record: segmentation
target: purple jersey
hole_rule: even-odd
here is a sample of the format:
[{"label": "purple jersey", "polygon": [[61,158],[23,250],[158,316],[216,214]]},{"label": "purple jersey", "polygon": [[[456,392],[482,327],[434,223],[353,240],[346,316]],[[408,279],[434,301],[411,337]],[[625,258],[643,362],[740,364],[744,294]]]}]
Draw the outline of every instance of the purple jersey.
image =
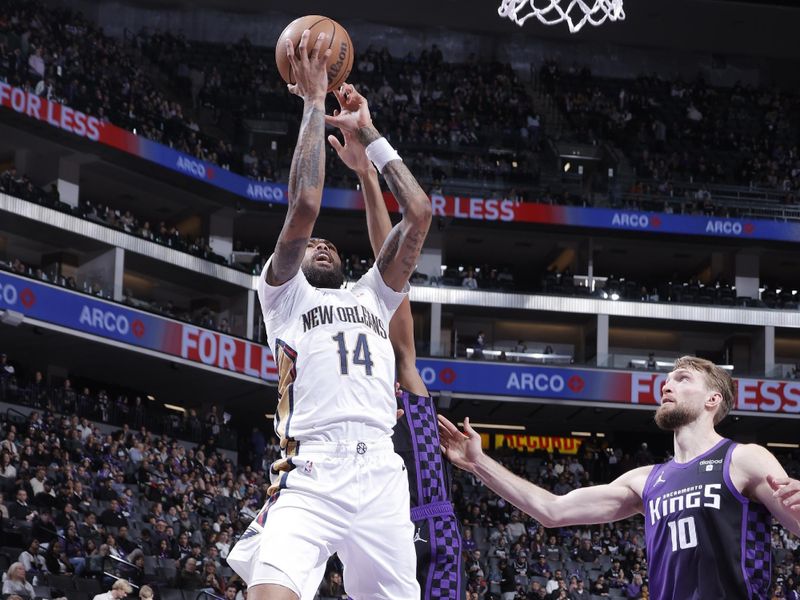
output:
[{"label": "purple jersey", "polygon": [[762,504],[749,500],[737,491],[730,479],[730,461],[735,442],[724,439],[709,451],[684,465],[673,461],[655,466],[647,479],[643,493],[643,501],[651,600],[767,600],[770,580],[771,515]]}]

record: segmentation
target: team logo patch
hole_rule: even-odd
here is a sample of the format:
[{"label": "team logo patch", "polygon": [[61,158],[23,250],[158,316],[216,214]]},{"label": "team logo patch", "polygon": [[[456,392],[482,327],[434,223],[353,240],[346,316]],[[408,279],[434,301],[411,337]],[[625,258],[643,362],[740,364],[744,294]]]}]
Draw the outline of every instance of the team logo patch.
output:
[{"label": "team logo patch", "polygon": [[313,461],[309,461],[304,464],[303,468],[303,472],[307,474],[311,474],[313,467]]}]

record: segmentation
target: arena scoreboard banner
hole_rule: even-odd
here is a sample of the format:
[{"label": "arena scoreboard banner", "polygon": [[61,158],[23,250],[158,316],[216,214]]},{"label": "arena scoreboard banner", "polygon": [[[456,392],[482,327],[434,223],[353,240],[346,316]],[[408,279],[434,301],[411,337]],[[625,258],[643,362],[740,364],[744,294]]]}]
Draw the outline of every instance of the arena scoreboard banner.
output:
[{"label": "arena scoreboard banner", "polygon": [[[800,224],[759,219],[739,219],[620,210],[549,205],[503,199],[433,195],[431,199],[434,216],[484,221],[530,223],[662,234],[694,235],[733,238],[800,242]],[[85,139],[108,146],[153,162],[163,167],[253,201],[286,205],[288,189],[285,184],[259,181],[247,178],[134,134],[122,128],[36,95],[31,92],[0,82],[0,106],[4,107]],[[354,190],[325,188],[321,205],[327,209],[364,210],[362,193]],[[399,206],[388,192],[385,197],[390,211],[399,212]]]},{"label": "arena scoreboard banner", "polygon": [[[270,383],[277,383],[277,370],[272,353],[266,346],[185,323],[0,270],[0,309],[18,312],[28,318],[62,327],[79,334],[84,333],[129,346],[133,349],[141,348]],[[574,401],[655,407],[666,373],[538,366],[518,363],[495,363],[424,358],[417,361],[417,368],[429,391],[482,396],[548,399],[554,401]],[[750,412],[800,415],[800,381],[765,380],[739,378],[736,382],[738,392],[736,410]]]},{"label": "arena scoreboard banner", "polygon": [[269,382],[277,382],[277,369],[269,347],[149,313],[73,291],[0,271],[0,308],[16,311],[27,317],[132,346],[146,349]]},{"label": "arena scoreboard banner", "polygon": [[[605,369],[567,368],[527,365],[519,363],[499,363],[419,358],[416,365],[429,391],[480,396],[500,396],[549,399],[556,401],[576,401],[657,407],[666,373],[652,373],[644,371],[624,371]],[[734,410],[763,413],[781,413],[787,415],[800,415],[800,381],[767,380],[740,378],[735,380],[738,394]]]}]

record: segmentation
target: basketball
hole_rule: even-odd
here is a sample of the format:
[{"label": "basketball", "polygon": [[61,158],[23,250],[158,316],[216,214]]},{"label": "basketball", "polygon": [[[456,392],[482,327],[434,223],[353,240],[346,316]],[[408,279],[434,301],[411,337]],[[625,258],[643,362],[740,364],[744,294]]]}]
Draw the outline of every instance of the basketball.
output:
[{"label": "basketball", "polygon": [[327,64],[327,71],[329,83],[328,92],[336,89],[344,83],[349,75],[352,68],[354,57],[352,42],[348,33],[340,24],[329,18],[318,15],[308,15],[292,21],[283,31],[278,39],[275,50],[277,67],[282,78],[288,83],[294,83],[292,70],[287,57],[285,43],[287,39],[291,40],[295,49],[297,50],[303,31],[309,28],[310,32],[308,47],[309,55],[319,34],[324,32],[326,36],[323,45],[323,51],[328,48],[333,49]]}]

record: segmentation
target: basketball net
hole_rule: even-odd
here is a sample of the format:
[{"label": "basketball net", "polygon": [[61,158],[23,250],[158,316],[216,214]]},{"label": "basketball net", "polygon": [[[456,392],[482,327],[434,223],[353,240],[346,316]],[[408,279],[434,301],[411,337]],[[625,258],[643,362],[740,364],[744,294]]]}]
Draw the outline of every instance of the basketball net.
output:
[{"label": "basketball net", "polygon": [[502,0],[498,12],[502,18],[508,18],[521,27],[530,17],[535,17],[545,25],[556,25],[566,21],[571,33],[576,33],[587,23],[593,26],[600,26],[607,20],[615,21],[626,19],[622,0]]}]

